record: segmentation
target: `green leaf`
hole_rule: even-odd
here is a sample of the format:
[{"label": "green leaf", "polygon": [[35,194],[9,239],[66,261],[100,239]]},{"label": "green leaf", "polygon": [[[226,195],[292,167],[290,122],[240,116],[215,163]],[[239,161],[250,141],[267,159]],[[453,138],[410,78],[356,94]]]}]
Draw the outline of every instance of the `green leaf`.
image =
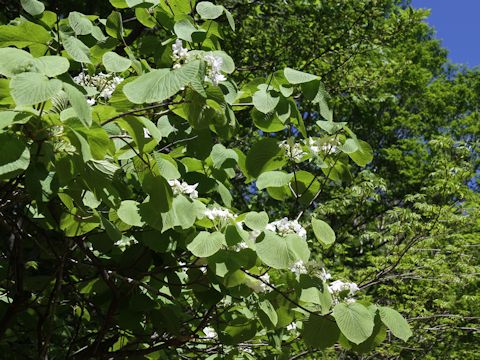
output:
[{"label": "green leaf", "polygon": [[49,77],[54,77],[63,74],[68,71],[70,65],[69,60],[65,58],[60,56],[43,56],[38,58],[33,59],[33,64],[36,72],[38,72]]},{"label": "green leaf", "polygon": [[181,177],[181,175],[173,159],[168,155],[160,153],[155,153],[154,156],[156,160],[159,171],[161,176],[168,180],[177,179]]},{"label": "green leaf", "polygon": [[202,1],[197,4],[196,9],[198,13],[201,17],[203,19],[215,19],[222,15],[223,11],[224,11],[224,7],[220,5],[215,5],[212,3],[208,1]]},{"label": "green leaf", "polygon": [[12,77],[16,74],[28,69],[26,65],[33,62],[33,56],[29,53],[23,50],[12,48],[6,47],[8,48],[0,48],[0,75],[4,75],[8,77]]},{"label": "green leaf", "polygon": [[7,111],[1,111],[0,114],[0,130],[1,130],[15,123],[23,124],[28,122],[32,117],[32,114],[31,114],[27,112]]},{"label": "green leaf", "polygon": [[334,232],[332,228],[325,222],[321,220],[313,218],[312,221],[312,227],[315,235],[317,239],[321,242],[323,246],[327,248],[331,246],[335,241],[336,237]]},{"label": "green leaf", "polygon": [[256,178],[263,172],[266,171],[275,170],[283,166],[287,163],[282,155],[283,151],[279,148],[276,140],[271,138],[263,138],[252,146],[246,157],[245,165],[249,176]]},{"label": "green leaf", "polygon": [[40,1],[36,0],[21,0],[21,5],[24,10],[28,13],[33,16],[35,16],[39,15],[44,12],[45,8],[44,4]]},{"label": "green leaf", "polygon": [[174,31],[178,38],[185,40],[189,42],[192,42],[192,35],[199,30],[187,19],[183,19],[183,20],[176,22],[174,26]]},{"label": "green leaf", "polygon": [[[225,148],[222,144],[215,144],[212,149],[210,156],[213,162],[214,168],[220,169],[225,162],[227,162],[226,167],[233,167],[231,165],[238,163],[238,155],[234,150]],[[233,160],[233,164],[227,160]]]},{"label": "green leaf", "polygon": [[11,46],[22,48],[32,45],[46,45],[52,39],[50,33],[46,29],[41,26],[28,21],[24,21],[18,25],[0,25],[0,47]]},{"label": "green leaf", "polygon": [[66,36],[63,40],[63,45],[66,51],[72,59],[78,62],[83,63],[91,63],[90,56],[90,49],[80,40],[73,36]]},{"label": "green leaf", "polygon": [[286,173],[281,171],[270,171],[260,174],[257,180],[256,185],[259,190],[264,189],[268,187],[281,187],[288,184],[291,180],[293,178],[293,174]]},{"label": "green leaf", "polygon": [[343,145],[339,146],[339,149],[345,153],[349,154],[357,151],[359,147],[358,146],[358,142],[353,139],[350,138],[346,140]]},{"label": "green leaf", "polygon": [[279,236],[270,231],[265,231],[263,239],[256,243],[256,252],[260,259],[268,266],[278,269],[287,269],[294,263],[299,260],[307,263],[310,253],[306,241],[296,235]]},{"label": "green leaf", "polygon": [[202,231],[188,244],[187,249],[192,252],[192,254],[198,257],[207,257],[211,256],[221,249],[222,246],[226,244],[224,234],[217,232],[211,233],[204,231]]},{"label": "green leaf", "polygon": [[273,305],[272,305],[270,301],[266,300],[261,302],[260,301],[259,307],[262,313],[265,314],[272,326],[274,327],[277,325],[278,321],[278,316]]},{"label": "green leaf", "polygon": [[231,13],[231,12],[226,9],[224,9],[226,17],[227,17],[227,21],[228,21],[230,26],[233,31],[235,31],[235,21]]},{"label": "green leaf", "polygon": [[245,217],[245,221],[244,219],[245,225],[247,225],[250,229],[254,230],[263,231],[267,225],[269,221],[269,218],[266,212],[262,211],[263,212],[249,212]]},{"label": "green leaf", "polygon": [[306,344],[312,347],[320,349],[325,349],[332,346],[337,342],[340,335],[340,331],[334,320],[326,316],[319,316],[314,314],[310,314],[307,320],[304,322],[304,326],[302,332],[302,337],[305,341]]},{"label": "green leaf", "polygon": [[326,121],[320,120],[315,123],[321,128],[330,134],[333,134],[341,130],[346,124],[347,126],[347,122],[340,122]]},{"label": "green leaf", "polygon": [[128,99],[132,102],[138,104],[155,102],[159,102],[165,100],[174,95],[191,82],[198,74],[200,61],[192,61],[178,69],[172,71],[165,69],[154,70],[141,76],[133,81],[124,86],[123,90]]},{"label": "green leaf", "polygon": [[91,21],[88,18],[88,17],[81,13],[77,12],[73,11],[75,12],[71,12],[68,16],[68,20],[70,25],[74,31],[76,35],[86,35],[92,33],[93,29],[93,25]]},{"label": "green leaf", "polygon": [[110,72],[118,72],[118,73],[122,72],[126,70],[130,67],[132,63],[130,59],[125,58],[113,52],[108,52],[103,55],[102,60],[103,63],[106,70]]},{"label": "green leaf", "polygon": [[63,83],[63,88],[75,112],[78,117],[83,123],[87,127],[92,124],[92,116],[91,107],[89,106],[83,93],[74,86],[67,83]]},{"label": "green leaf", "polygon": [[17,105],[34,105],[48,100],[62,89],[62,81],[55,79],[49,79],[45,76],[37,73],[23,73],[13,77],[10,83],[11,95]]},{"label": "green leaf", "polygon": [[295,70],[288,67],[284,69],[284,75],[287,80],[290,84],[301,84],[313,81],[314,80],[318,80],[319,78],[320,77],[311,74]]},{"label": "green leaf", "polygon": [[113,11],[107,18],[105,29],[108,35],[112,36],[112,37],[117,39],[120,40],[123,38],[123,28],[122,17],[120,13],[115,11]]},{"label": "green leaf", "polygon": [[27,169],[30,162],[30,153],[24,141],[14,135],[6,133],[0,133],[0,179],[8,179],[16,176],[23,171]]},{"label": "green leaf", "polygon": [[257,110],[265,114],[272,112],[278,104],[281,98],[277,95],[272,94],[272,91],[267,90],[267,84],[263,84],[259,86],[259,90],[253,94],[252,99],[254,105]]},{"label": "green leaf", "polygon": [[117,211],[117,214],[120,219],[121,220],[128,225],[140,227],[144,225],[144,223],[139,213],[139,203],[135,201],[131,200],[125,200],[121,202],[120,206]]},{"label": "green leaf", "polygon": [[286,125],[282,122],[275,112],[265,114],[259,111],[254,107],[251,112],[251,116],[253,120],[256,127],[265,132],[278,132],[285,129]]},{"label": "green leaf", "polygon": [[380,317],[383,323],[389,328],[393,335],[405,341],[406,341],[412,336],[412,332],[408,323],[402,315],[395,310],[387,307],[379,307],[379,311]]},{"label": "green leaf", "polygon": [[167,212],[171,208],[173,195],[172,190],[170,186],[166,180],[161,176],[154,176],[148,173],[144,178],[142,183],[142,187],[145,192],[150,196],[149,202],[155,205],[159,212]]},{"label": "green leaf", "polygon": [[340,303],[335,306],[333,310],[333,315],[343,335],[350,341],[356,344],[359,344],[369,338],[373,331],[374,325],[374,317],[370,311],[364,306],[357,302],[349,304]]},{"label": "green leaf", "polygon": [[358,165],[361,166],[365,166],[373,160],[373,151],[370,145],[366,142],[362,140],[358,139],[356,139],[357,147],[358,145],[358,150],[352,153],[348,154],[351,159]]}]

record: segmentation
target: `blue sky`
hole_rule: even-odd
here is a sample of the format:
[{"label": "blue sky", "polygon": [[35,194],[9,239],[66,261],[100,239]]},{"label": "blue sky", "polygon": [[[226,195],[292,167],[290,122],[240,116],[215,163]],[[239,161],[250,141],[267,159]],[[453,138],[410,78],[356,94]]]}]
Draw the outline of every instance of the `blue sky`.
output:
[{"label": "blue sky", "polygon": [[465,64],[472,67],[480,64],[480,0],[412,0],[412,6],[416,8],[430,8],[431,12],[430,16],[426,21],[436,29],[436,37],[442,40],[443,46],[449,50],[449,57],[452,62]]}]

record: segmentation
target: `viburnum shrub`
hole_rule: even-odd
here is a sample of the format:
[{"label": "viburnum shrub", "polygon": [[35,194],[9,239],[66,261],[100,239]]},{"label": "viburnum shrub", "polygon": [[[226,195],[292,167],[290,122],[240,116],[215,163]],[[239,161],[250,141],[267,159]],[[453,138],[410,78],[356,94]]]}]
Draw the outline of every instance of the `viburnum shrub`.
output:
[{"label": "viburnum shrub", "polygon": [[[0,330],[1,346],[27,357],[55,358],[254,358],[295,356],[309,348],[324,349],[338,345],[362,353],[381,343],[388,331],[405,341],[411,334],[407,322],[393,309],[376,305],[349,279],[339,279],[323,267],[319,253],[335,244],[335,233],[326,222],[311,215],[326,182],[340,183],[351,176],[350,167],[367,165],[374,154],[369,144],[357,138],[344,122],[335,122],[328,104],[328,96],[318,76],[287,68],[246,83],[234,83],[235,62],[221,48],[222,32],[236,30],[229,10],[206,1],[110,0],[116,9],[105,19],[73,12],[63,19],[36,0],[24,0],[24,15],[0,27],[0,167],[2,255],[0,260],[2,288]],[[239,210],[249,208],[249,193],[264,193],[271,201],[291,204],[288,217],[273,206],[260,212]],[[305,102],[317,106],[315,132],[307,133],[300,108]],[[134,20],[144,25],[147,36],[136,37],[128,26]],[[256,126],[249,139],[240,135],[250,126]],[[238,115],[248,113],[252,121],[243,124]]]}]

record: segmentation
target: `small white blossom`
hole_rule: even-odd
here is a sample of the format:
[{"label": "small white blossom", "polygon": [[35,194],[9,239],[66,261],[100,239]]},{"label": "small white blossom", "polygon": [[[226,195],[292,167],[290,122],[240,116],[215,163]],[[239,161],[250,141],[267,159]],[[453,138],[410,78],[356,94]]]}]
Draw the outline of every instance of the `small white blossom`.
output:
[{"label": "small white blossom", "polygon": [[93,98],[88,98],[87,100],[87,104],[90,106],[94,106],[96,104],[96,100]]},{"label": "small white blossom", "polygon": [[327,272],[323,267],[322,270],[322,271],[320,275],[320,278],[325,281],[331,279],[331,274]]},{"label": "small white blossom", "polygon": [[297,328],[297,326],[295,322],[290,323],[289,325],[287,325],[286,329],[289,331],[295,331]]},{"label": "small white blossom", "polygon": [[341,143],[337,140],[320,141],[322,140],[320,139],[315,139],[310,137],[306,141],[306,145],[309,149],[313,156],[317,156],[321,153],[332,154],[336,152],[337,151],[337,147]]},{"label": "small white blossom", "polygon": [[286,217],[281,219],[268,224],[267,223],[266,229],[277,233],[282,236],[290,234],[295,234],[305,239],[307,234],[305,229],[299,224],[297,220],[289,221]]},{"label": "small white blossom", "polygon": [[203,330],[204,335],[205,333],[206,338],[212,339],[217,337],[217,334],[215,330],[211,327],[205,327]]},{"label": "small white blossom", "polygon": [[197,199],[198,197],[198,192],[196,189],[198,185],[198,183],[197,183],[193,185],[189,185],[188,183],[179,181],[177,180],[169,180],[168,182],[172,189],[174,195],[183,195],[188,196],[192,199]]},{"label": "small white blossom", "polygon": [[[99,93],[98,97],[102,98],[106,100],[110,99],[118,84],[120,84],[124,79],[118,76],[114,76],[111,74],[105,74],[101,72],[97,75],[91,76],[83,72],[80,73],[80,74],[73,78],[74,82],[80,85],[94,87]],[[89,105],[95,105],[95,99],[88,99]]]},{"label": "small white blossom", "polygon": [[253,241],[255,241],[257,237],[261,234],[261,231],[257,230],[251,230],[253,231],[249,232],[249,238]]},{"label": "small white blossom", "polygon": [[260,276],[260,280],[256,280],[254,283],[249,285],[255,292],[268,292],[272,290],[267,284],[271,283],[270,282],[270,277],[268,273],[263,274],[265,275]]},{"label": "small white blossom", "polygon": [[330,293],[334,294],[338,294],[342,292],[347,291],[350,296],[352,296],[359,290],[358,285],[354,283],[344,282],[340,280],[336,280],[329,285],[328,289]]},{"label": "small white blossom", "polygon": [[183,47],[183,45],[182,40],[178,39],[177,39],[175,43],[172,46],[172,50],[174,59],[176,60],[185,59],[187,56],[189,50]]},{"label": "small white blossom", "polygon": [[143,128],[144,137],[145,139],[150,138],[152,137],[150,132],[147,128]]},{"label": "small white blossom", "polygon": [[207,267],[206,266],[202,266],[199,268],[202,273],[205,274],[207,273]]},{"label": "small white blossom", "polygon": [[299,260],[293,264],[290,268],[291,271],[297,275],[305,274],[307,273],[307,269],[303,261],[301,260]]},{"label": "small white blossom", "polygon": [[306,153],[301,145],[297,143],[291,144],[286,140],[283,141],[279,143],[279,147],[285,150],[287,156],[296,162],[300,162]]},{"label": "small white blossom", "polygon": [[213,55],[214,54],[208,54],[204,56],[204,60],[206,61],[207,65],[207,74],[205,80],[210,80],[214,85],[218,85],[219,82],[227,80],[226,79],[226,77],[222,74],[221,73],[221,69],[223,64],[223,60],[221,57]]},{"label": "small white blossom", "polygon": [[232,220],[236,217],[227,209],[224,209],[215,207],[214,208],[210,208],[205,210],[205,216],[209,219],[213,221],[217,221],[218,220],[223,221]]},{"label": "small white blossom", "polygon": [[238,243],[234,246],[234,251],[239,252],[244,249],[247,249],[248,248],[248,244],[246,242],[242,241]]}]

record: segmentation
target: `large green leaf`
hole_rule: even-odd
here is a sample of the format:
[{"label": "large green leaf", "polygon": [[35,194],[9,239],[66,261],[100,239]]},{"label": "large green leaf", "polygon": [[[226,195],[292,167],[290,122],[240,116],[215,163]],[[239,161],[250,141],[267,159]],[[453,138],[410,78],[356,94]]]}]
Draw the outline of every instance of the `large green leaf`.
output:
[{"label": "large green leaf", "polygon": [[255,178],[257,178],[262,172],[279,169],[287,163],[282,155],[282,151],[279,147],[276,140],[271,138],[263,138],[252,146],[246,157],[245,167],[249,175]]},{"label": "large green leaf", "polygon": [[63,45],[65,49],[72,59],[78,62],[85,63],[91,63],[90,56],[90,49],[80,40],[73,36],[66,36],[63,40]]},{"label": "large green leaf", "polygon": [[37,44],[45,45],[52,39],[50,33],[41,26],[28,21],[24,21],[18,25],[0,25],[0,47],[11,46],[22,48],[32,45],[39,45]]},{"label": "large green leaf", "polygon": [[121,12],[113,11],[107,18],[105,29],[108,35],[109,35],[119,40],[123,38],[123,26],[122,17],[120,13]]},{"label": "large green leaf", "polygon": [[68,98],[70,103],[75,111],[75,112],[78,117],[86,126],[90,126],[92,123],[92,117],[91,108],[86,101],[86,99],[83,93],[73,85],[67,83],[63,83],[63,88]]},{"label": "large green leaf", "polygon": [[207,257],[211,256],[221,249],[222,246],[226,244],[224,234],[217,232],[211,233],[204,231],[202,231],[188,244],[187,249],[192,252],[192,254],[198,257]]},{"label": "large green leaf", "polygon": [[358,165],[360,166],[364,166],[371,162],[373,159],[373,151],[370,145],[366,142],[362,140],[358,139],[356,139],[356,143],[358,147],[358,149],[354,152],[348,154],[351,159]]},{"label": "large green leaf", "polygon": [[247,226],[251,229],[254,230],[263,231],[267,225],[269,220],[268,214],[266,212],[262,211],[263,212],[249,212],[245,217],[244,221]]},{"label": "large green leaf", "polygon": [[259,305],[260,313],[263,324],[267,322],[266,321],[262,319],[268,319],[269,324],[267,323],[266,325],[271,325],[269,326],[274,327],[277,325],[278,321],[278,316],[273,305],[272,305],[270,301],[266,300],[263,300]]},{"label": "large green leaf", "polygon": [[102,60],[106,70],[110,72],[118,72],[118,73],[122,72],[126,70],[130,67],[132,63],[130,59],[125,58],[119,55],[114,52],[108,52],[103,55]]},{"label": "large green leaf", "polygon": [[264,234],[263,239],[256,243],[256,252],[260,259],[268,266],[278,269],[287,269],[294,263],[299,260],[307,263],[310,253],[306,241],[297,235],[288,235],[284,237],[277,235],[270,231],[265,231]]},{"label": "large green leaf", "polygon": [[264,189],[268,187],[281,187],[286,185],[290,182],[294,175],[294,174],[290,173],[286,173],[281,171],[269,171],[261,173],[256,182],[256,187],[260,190]]},{"label": "large green leaf", "polygon": [[19,73],[31,68],[26,65],[33,63],[33,56],[29,53],[23,50],[8,47],[6,48],[0,48],[0,75],[4,75],[8,77],[11,77],[18,73]]},{"label": "large green leaf", "polygon": [[220,5],[215,5],[212,3],[208,1],[202,1],[197,4],[196,9],[198,13],[202,18],[203,19],[215,19],[222,15],[223,11],[224,11],[224,7]]},{"label": "large green leaf", "polygon": [[8,133],[0,133],[0,179],[6,179],[14,177],[23,171],[26,170],[30,162],[30,153],[24,141],[15,136]]},{"label": "large green leaf", "polygon": [[166,212],[170,209],[172,202],[173,195],[172,190],[167,181],[161,176],[154,176],[148,173],[144,178],[142,183],[142,187],[145,192],[150,196],[150,202],[156,206],[158,212]]},{"label": "large green leaf", "polygon": [[336,322],[342,333],[347,339],[356,344],[359,344],[369,338],[373,331],[374,325],[374,316],[367,308],[359,303],[354,302],[349,304],[340,303],[335,306],[333,310],[333,317],[335,318]]},{"label": "large green leaf", "polygon": [[321,242],[323,246],[328,248],[329,247],[334,243],[336,238],[335,233],[331,227],[325,222],[321,220],[313,218],[312,221],[312,227],[315,235],[317,239]]},{"label": "large green leaf", "polygon": [[33,59],[34,69],[31,71],[35,71],[50,77],[54,77],[63,74],[68,71],[70,65],[69,60],[65,58],[60,56],[43,56],[38,58]]},{"label": "large green leaf", "polygon": [[62,89],[62,81],[55,79],[49,79],[45,76],[37,73],[23,73],[13,77],[10,83],[11,95],[17,105],[34,105],[48,100]]},{"label": "large green leaf", "polygon": [[253,94],[252,99],[254,105],[257,110],[265,114],[267,114],[271,112],[275,109],[278,104],[280,100],[280,96],[276,94],[272,91],[267,89],[267,84],[263,84],[259,86],[259,90]]},{"label": "large green leaf", "polygon": [[329,317],[325,316],[320,316],[311,314],[305,322],[302,332],[302,337],[309,346],[320,349],[325,349],[333,345],[337,342],[340,335],[340,331],[334,320]]},{"label": "large green leaf", "polygon": [[92,22],[88,19],[88,17],[81,13],[77,12],[73,11],[75,12],[71,12],[68,16],[68,20],[70,25],[74,31],[76,35],[85,35],[90,34],[93,30],[93,26]]},{"label": "large green leaf", "polygon": [[389,328],[393,335],[405,341],[406,341],[412,336],[412,332],[408,323],[402,315],[393,309],[386,307],[379,307],[379,311],[380,317],[383,323]]},{"label": "large green leaf", "polygon": [[118,217],[125,223],[132,226],[136,226],[140,227],[144,225],[144,222],[143,222],[139,212],[139,203],[135,201],[131,200],[123,200],[121,204],[117,211]]},{"label": "large green leaf", "polygon": [[200,61],[192,61],[178,69],[171,71],[167,69],[161,69],[155,70],[143,75],[124,86],[123,90],[128,99],[132,102],[138,104],[155,102],[159,102],[165,100],[174,95],[198,76]]},{"label": "large green leaf", "polygon": [[40,1],[36,0],[21,0],[21,5],[24,10],[29,14],[34,16],[39,15],[44,12],[45,8],[44,4]]},{"label": "large green leaf", "polygon": [[214,168],[221,168],[224,163],[228,164],[225,166],[231,167],[238,162],[238,155],[234,150],[225,148],[222,144],[215,144],[212,149],[210,156],[213,162]]},{"label": "large green leaf", "polygon": [[287,80],[290,84],[300,84],[310,82],[319,79],[318,76],[317,76],[307,73],[299,71],[289,68],[285,68],[284,71],[284,75]]}]

